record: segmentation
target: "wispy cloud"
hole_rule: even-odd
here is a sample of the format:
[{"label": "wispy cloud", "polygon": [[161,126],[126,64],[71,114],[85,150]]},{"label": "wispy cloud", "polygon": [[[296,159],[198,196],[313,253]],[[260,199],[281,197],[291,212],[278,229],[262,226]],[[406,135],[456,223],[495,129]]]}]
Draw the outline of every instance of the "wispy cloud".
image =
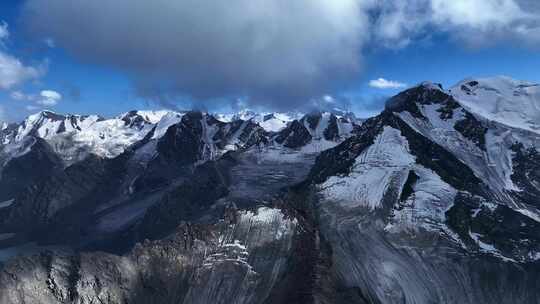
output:
[{"label": "wispy cloud", "polygon": [[0,22],[0,43],[3,40],[8,38],[9,36],[8,26],[7,23],[3,22]]},{"label": "wispy cloud", "polygon": [[404,83],[396,81],[390,80],[388,80],[384,78],[377,78],[379,79],[372,80],[369,82],[369,86],[374,88],[383,89],[396,89],[405,88],[407,85]]}]

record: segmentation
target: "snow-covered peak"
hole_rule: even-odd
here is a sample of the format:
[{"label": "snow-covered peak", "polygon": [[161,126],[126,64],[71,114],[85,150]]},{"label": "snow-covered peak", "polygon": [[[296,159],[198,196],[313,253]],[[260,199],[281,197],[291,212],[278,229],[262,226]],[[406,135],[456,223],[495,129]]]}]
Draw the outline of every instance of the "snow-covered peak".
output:
[{"label": "snow-covered peak", "polygon": [[354,126],[353,122],[348,120],[347,118],[341,117],[329,112],[313,112],[303,117],[302,122],[310,134],[314,139],[323,139],[333,141],[339,141],[340,138],[348,137],[353,130]]},{"label": "snow-covered peak", "polygon": [[214,114],[214,117],[219,120],[223,122],[231,122],[237,120],[243,120],[245,121],[253,119],[264,114],[258,113],[252,110],[248,109],[244,109],[240,111],[235,113],[218,113]]},{"label": "snow-covered peak", "polygon": [[28,117],[21,123],[4,129],[0,135],[2,145],[17,145],[29,137],[38,137],[46,140],[60,157],[69,164],[82,158],[89,153],[109,158],[117,156],[123,152],[127,147],[143,139],[167,113],[166,111],[132,111],[116,118],[106,119],[96,115],[85,116],[81,115],[65,115],[47,111],[41,111]]},{"label": "snow-covered peak", "polygon": [[98,121],[102,120],[102,118],[98,116],[64,115],[59,114],[49,111],[41,111],[41,112],[31,115],[19,126],[15,140],[18,141],[29,135],[37,136],[45,139],[49,139],[60,133],[63,133],[75,131],[79,131],[93,124]]},{"label": "snow-covered peak", "polygon": [[137,116],[152,124],[156,124],[162,120],[165,116],[171,113],[177,113],[173,111],[163,110],[157,110],[153,111],[151,110],[141,111],[137,110],[121,114],[118,118],[120,119],[124,119],[130,117]]},{"label": "snow-covered peak", "polygon": [[297,112],[263,112],[259,113],[248,109],[245,109],[237,113],[227,114],[215,114],[215,117],[219,120],[223,122],[231,122],[237,120],[243,120],[245,121],[250,120],[260,125],[264,129],[269,132],[278,132],[282,130],[286,127],[288,123],[301,118],[304,114]]},{"label": "snow-covered peak", "polygon": [[501,76],[489,78],[479,78],[475,79],[471,78],[462,81],[450,89],[451,94],[467,109],[490,120],[496,121],[512,127],[520,128],[535,132],[540,134],[540,84],[524,81],[515,80],[508,77]]}]

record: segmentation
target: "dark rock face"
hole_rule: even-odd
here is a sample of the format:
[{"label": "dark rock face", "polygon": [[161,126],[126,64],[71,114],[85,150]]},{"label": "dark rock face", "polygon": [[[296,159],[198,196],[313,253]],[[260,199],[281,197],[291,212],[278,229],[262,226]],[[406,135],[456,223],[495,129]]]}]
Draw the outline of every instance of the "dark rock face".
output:
[{"label": "dark rock face", "polygon": [[334,142],[336,145],[351,135],[358,126],[354,121],[344,117],[339,117],[330,112],[313,112],[306,115],[299,120],[295,120],[289,123],[287,127],[276,134],[273,138],[275,142],[291,149],[298,149],[311,143],[330,142]]},{"label": "dark rock face", "polygon": [[532,205],[536,207],[540,207],[540,154],[536,149],[532,148],[527,149],[521,144],[515,144],[512,148],[515,154],[513,161],[513,173],[511,176],[512,181],[523,191],[515,192],[513,193],[521,202]]},{"label": "dark rock face", "polygon": [[356,135],[346,140],[335,148],[324,151],[319,155],[310,173],[309,178],[312,181],[316,183],[321,183],[331,176],[344,174],[348,174],[350,169],[356,158],[361,152],[372,144],[376,136],[381,132],[384,125],[384,118],[380,117],[376,117],[368,120],[359,128]]},{"label": "dark rock face", "polygon": [[400,202],[405,202],[414,192],[414,187],[418,180],[419,180],[419,176],[413,171],[415,170],[410,170],[406,181],[401,194],[400,197]]},{"label": "dark rock face", "polygon": [[453,98],[449,98],[451,99],[446,100],[443,106],[437,111],[440,112],[440,118],[444,120],[452,119],[454,114],[454,110],[461,108],[461,107],[457,101],[456,102]]},{"label": "dark rock face", "polygon": [[204,147],[204,142],[202,141],[203,127],[201,121],[204,118],[200,112],[191,112],[183,116],[181,122],[170,127],[162,138],[158,141],[157,150],[160,156],[160,161],[164,161],[168,163],[174,163],[180,165],[184,165],[196,162],[199,159]]},{"label": "dark rock face", "polygon": [[484,200],[478,197],[473,197],[460,193],[456,198],[454,206],[447,212],[447,216],[450,226],[459,233],[461,238],[465,240],[466,244],[474,250],[479,250],[483,247],[493,247],[499,251],[505,256],[519,257],[519,261],[528,262],[534,260],[535,252],[540,251],[540,223],[504,205],[495,205],[483,204]]},{"label": "dark rock face", "polygon": [[211,213],[210,208],[218,199],[225,196],[228,192],[228,168],[231,164],[226,160],[219,162],[208,162],[197,168],[193,175],[189,177],[186,181],[168,193],[163,196],[157,204],[149,208],[137,229],[138,238],[143,240],[146,238],[155,239],[165,236],[173,230],[183,221],[195,221],[206,215],[207,216]]},{"label": "dark rock face", "polygon": [[338,120],[336,116],[332,114],[329,119],[327,127],[324,131],[324,138],[327,140],[331,141],[335,141],[337,142],[340,138],[338,123]]},{"label": "dark rock face", "polygon": [[61,170],[62,164],[58,156],[56,156],[48,144],[43,139],[32,137],[28,137],[21,145],[20,149],[29,151],[22,155],[8,160],[1,171],[0,188],[0,201],[3,201],[15,198],[18,194],[22,192],[30,185],[47,179],[52,174],[57,171]]},{"label": "dark rock face", "polygon": [[127,113],[120,120],[124,121],[125,125],[131,127],[141,128],[147,123],[148,123],[142,116],[137,113],[137,111],[131,111]]},{"label": "dark rock face", "polygon": [[402,134],[407,139],[412,154],[416,156],[416,162],[436,172],[443,180],[457,189],[469,191],[471,193],[482,193],[483,189],[482,182],[478,177],[476,177],[473,171],[455,156],[439,145],[429,140],[416,132],[402,120],[396,117],[390,121],[390,125],[400,130]]},{"label": "dark rock face", "polygon": [[63,242],[76,241],[80,239],[84,233],[85,229],[94,217],[89,215],[99,204],[111,198],[116,192],[119,186],[124,169],[123,165],[117,161],[107,161],[93,156],[83,161],[50,175],[44,180],[35,182],[29,186],[27,190],[15,198],[14,204],[8,208],[8,212],[2,222],[2,229],[27,235],[29,240],[57,243],[59,239]]},{"label": "dark rock face", "polygon": [[186,167],[206,158],[211,151],[209,149],[211,143],[205,142],[205,131],[203,127],[203,121],[205,118],[201,112],[189,112],[184,115],[180,123],[170,126],[167,130],[164,136],[157,141],[156,150],[157,154],[149,163],[146,167],[143,174],[137,178],[135,185],[137,189],[149,188],[160,188],[166,186],[175,178],[182,174]]},{"label": "dark rock face", "polygon": [[482,125],[482,123],[476,119],[473,115],[466,111],[465,118],[459,121],[455,124],[454,128],[459,132],[465,137],[470,140],[474,143],[481,149],[485,151],[486,150],[485,135],[488,129]]},{"label": "dark rock face", "polygon": [[406,111],[417,118],[425,118],[418,107],[418,104],[425,105],[437,103],[440,104],[450,101],[453,103],[452,97],[440,90],[431,88],[429,83],[413,88],[409,89],[389,99],[386,104],[386,109],[395,112],[402,112]]},{"label": "dark rock face", "polygon": [[223,149],[228,144],[235,138],[239,141],[235,144],[239,146],[239,148],[243,149],[255,146],[268,144],[269,140],[268,141],[269,134],[261,127],[257,124],[251,120],[245,121],[239,120],[231,123],[229,127],[223,128],[223,135],[220,136],[219,141],[221,144],[219,147]]},{"label": "dark rock face", "polygon": [[14,139],[17,134],[17,131],[19,127],[19,125],[14,123],[11,123],[4,126],[6,127],[0,130],[0,146],[1,146],[5,143],[13,142]]},{"label": "dark rock face", "polygon": [[318,112],[313,112],[315,113],[307,114],[302,120],[302,121],[306,121],[310,129],[312,130],[316,129],[320,122],[322,118],[322,113]]},{"label": "dark rock face", "polygon": [[308,143],[312,140],[312,136],[303,124],[299,121],[295,120],[286,128],[278,133],[277,137],[275,139],[277,143],[283,144],[286,148],[296,149],[302,147]]}]

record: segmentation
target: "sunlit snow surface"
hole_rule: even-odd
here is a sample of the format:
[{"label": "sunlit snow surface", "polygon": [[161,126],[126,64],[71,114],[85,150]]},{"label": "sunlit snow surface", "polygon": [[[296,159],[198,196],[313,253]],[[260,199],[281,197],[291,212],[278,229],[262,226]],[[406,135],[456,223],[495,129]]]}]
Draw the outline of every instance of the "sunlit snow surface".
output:
[{"label": "sunlit snow surface", "polygon": [[235,120],[243,120],[245,121],[250,120],[258,124],[265,130],[269,132],[278,132],[285,128],[286,128],[287,124],[294,120],[302,118],[303,114],[299,112],[288,112],[290,113],[282,112],[278,112],[272,113],[268,112],[258,113],[254,111],[248,110],[243,110],[237,113],[225,114],[215,114],[216,118],[221,121],[226,122],[231,122]]},{"label": "sunlit snow surface", "polygon": [[464,106],[474,112],[490,120],[497,121],[510,126],[540,133],[540,84],[516,80],[506,77],[495,77],[491,78],[468,79],[459,83],[450,90],[451,94]]},{"label": "sunlit snow surface", "polygon": [[[165,126],[169,126],[176,120],[166,117],[170,114],[165,111],[141,111],[137,112],[144,120],[140,125],[130,125],[121,118],[126,114],[110,119],[104,119],[98,116],[62,115],[51,112],[45,111],[30,116],[19,126],[13,138],[4,138],[5,151],[10,151],[10,145],[16,147],[31,135],[45,139],[64,161],[69,164],[80,160],[90,153],[107,158],[113,158],[124,152],[127,147],[141,140],[158,124],[160,133]],[[24,153],[19,152],[11,156],[17,156]]]}]

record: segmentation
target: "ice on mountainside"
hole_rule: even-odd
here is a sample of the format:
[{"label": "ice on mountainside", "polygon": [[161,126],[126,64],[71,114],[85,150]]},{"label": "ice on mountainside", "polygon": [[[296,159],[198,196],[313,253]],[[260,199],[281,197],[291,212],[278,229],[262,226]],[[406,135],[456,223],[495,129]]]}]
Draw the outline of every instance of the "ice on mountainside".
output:
[{"label": "ice on mountainside", "polygon": [[524,81],[515,80],[508,77],[501,76],[489,78],[471,78],[462,81],[450,89],[450,92],[461,104],[472,112],[481,115],[487,119],[499,122],[515,128],[519,128],[535,132],[540,134],[540,84]]},{"label": "ice on mountainside", "polygon": [[399,131],[389,127],[385,127],[384,131],[375,139],[375,143],[357,157],[349,175],[341,177],[339,176],[333,176],[320,186],[321,192],[327,200],[334,201],[348,207],[357,207],[361,206],[372,209],[378,208],[382,207],[383,196],[392,183],[399,182],[405,179],[409,170],[413,165],[415,160],[413,156],[408,153],[408,145],[406,139],[399,135]]}]

